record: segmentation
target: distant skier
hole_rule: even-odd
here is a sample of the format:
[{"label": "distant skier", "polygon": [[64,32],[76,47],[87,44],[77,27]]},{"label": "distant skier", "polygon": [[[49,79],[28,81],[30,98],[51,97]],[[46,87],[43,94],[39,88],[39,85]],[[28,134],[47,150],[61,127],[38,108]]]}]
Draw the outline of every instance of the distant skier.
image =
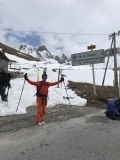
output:
[{"label": "distant skier", "polygon": [[7,87],[10,88],[10,84],[11,74],[10,73],[6,73],[3,66],[2,68],[1,66],[0,71],[0,94],[2,101],[7,101],[7,95],[5,93]]},{"label": "distant skier", "polygon": [[119,119],[120,121],[120,98],[116,99],[114,101],[114,99],[109,101],[107,106],[105,114],[107,115],[105,116],[111,118],[109,119],[115,120]]},{"label": "distant skier", "polygon": [[45,81],[47,80],[47,75],[45,71],[42,76],[42,81],[34,82],[28,79],[27,74],[24,75],[24,79],[28,81],[31,85],[35,85],[37,89],[37,94],[36,92],[38,106],[37,110],[36,119],[37,125],[41,125],[40,126],[45,124],[44,119],[45,119],[46,111],[47,101],[48,93],[48,89],[51,85],[52,86],[59,84],[59,83],[64,81],[64,79],[65,78],[61,77],[60,81],[54,82],[49,82]]}]

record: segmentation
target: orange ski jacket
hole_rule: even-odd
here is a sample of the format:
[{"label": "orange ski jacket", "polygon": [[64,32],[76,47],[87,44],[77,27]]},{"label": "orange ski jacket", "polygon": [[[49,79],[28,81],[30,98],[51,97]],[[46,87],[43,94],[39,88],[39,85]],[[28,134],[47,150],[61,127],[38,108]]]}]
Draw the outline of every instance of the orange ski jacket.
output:
[{"label": "orange ski jacket", "polygon": [[60,83],[60,81],[54,82],[47,82],[41,81],[35,82],[28,79],[28,81],[27,79],[28,83],[30,83],[32,85],[36,86],[37,89],[39,93],[43,95],[47,95],[48,93],[48,89],[51,85],[52,86],[56,85]]}]

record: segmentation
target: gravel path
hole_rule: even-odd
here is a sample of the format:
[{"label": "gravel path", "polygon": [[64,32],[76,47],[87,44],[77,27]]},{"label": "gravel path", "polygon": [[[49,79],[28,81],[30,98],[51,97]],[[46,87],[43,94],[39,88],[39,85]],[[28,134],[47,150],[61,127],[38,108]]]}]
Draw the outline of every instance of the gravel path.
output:
[{"label": "gravel path", "polygon": [[[91,107],[80,107],[76,106],[70,107],[66,105],[60,105],[50,108],[47,109],[46,123],[54,122],[58,122],[65,121],[72,118],[79,117],[83,116],[87,114],[97,112],[95,111],[99,110]],[[3,117],[0,117],[0,133],[3,132],[10,132],[19,130],[23,128],[27,128],[32,127],[35,125],[35,113],[36,111],[35,106],[30,106],[32,107],[28,107],[27,112],[27,114],[21,115],[15,115]]]}]

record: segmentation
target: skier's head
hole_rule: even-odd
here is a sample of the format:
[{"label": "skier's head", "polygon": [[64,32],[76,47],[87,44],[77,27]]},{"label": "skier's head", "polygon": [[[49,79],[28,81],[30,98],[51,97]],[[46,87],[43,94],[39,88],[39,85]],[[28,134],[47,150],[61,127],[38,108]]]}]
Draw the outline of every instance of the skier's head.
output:
[{"label": "skier's head", "polygon": [[45,81],[46,81],[47,77],[47,75],[45,71],[42,76],[42,80]]}]

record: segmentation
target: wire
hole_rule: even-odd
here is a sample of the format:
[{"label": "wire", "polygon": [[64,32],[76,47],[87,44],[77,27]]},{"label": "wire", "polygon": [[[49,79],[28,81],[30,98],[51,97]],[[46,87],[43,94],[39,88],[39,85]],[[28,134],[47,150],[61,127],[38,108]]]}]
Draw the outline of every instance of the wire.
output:
[{"label": "wire", "polygon": [[16,30],[4,29],[0,28],[0,30],[6,30],[10,32],[22,32],[20,33],[24,32],[22,33],[29,32],[35,33],[48,34],[58,34],[71,35],[69,34],[73,35],[71,34],[76,35],[90,36],[94,36],[101,35],[101,36],[106,35],[110,35],[108,34],[96,34],[86,33],[80,34],[82,33],[72,33],[62,32],[64,33],[60,32],[62,33],[58,32],[46,32],[34,31],[30,31]]}]

